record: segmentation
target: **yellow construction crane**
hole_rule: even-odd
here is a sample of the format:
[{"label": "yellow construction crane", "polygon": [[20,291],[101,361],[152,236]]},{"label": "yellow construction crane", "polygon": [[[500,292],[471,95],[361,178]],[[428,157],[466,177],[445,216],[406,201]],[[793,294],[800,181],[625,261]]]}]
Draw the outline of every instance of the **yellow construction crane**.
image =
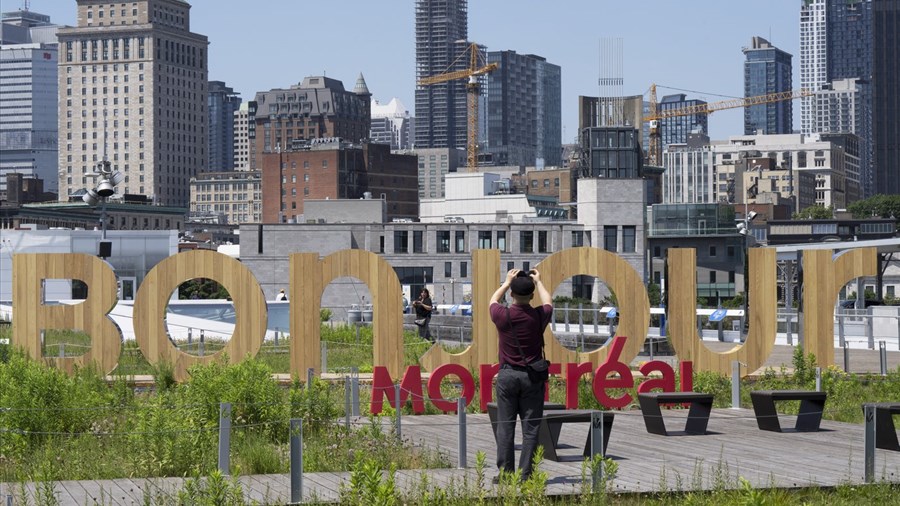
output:
[{"label": "yellow construction crane", "polygon": [[471,43],[468,47],[450,66],[451,69],[462,58],[468,55],[469,61],[469,66],[466,70],[449,71],[419,80],[418,85],[426,86],[465,78],[469,79],[466,86],[467,92],[468,109],[467,126],[467,162],[469,171],[475,171],[477,166],[478,118],[478,99],[480,92],[480,84],[478,80],[478,76],[486,74],[498,68],[498,64],[485,62],[480,58],[480,52],[476,43]]},{"label": "yellow construction crane", "polygon": [[716,111],[728,109],[746,107],[800,98],[814,95],[813,91],[802,89],[743,98],[738,98],[666,110],[659,110],[656,93],[657,84],[652,84],[649,91],[649,114],[643,118],[643,122],[650,122],[650,145],[648,149],[648,164],[652,166],[660,166],[662,155],[660,136],[659,120],[664,119],[695,114],[709,114]]}]

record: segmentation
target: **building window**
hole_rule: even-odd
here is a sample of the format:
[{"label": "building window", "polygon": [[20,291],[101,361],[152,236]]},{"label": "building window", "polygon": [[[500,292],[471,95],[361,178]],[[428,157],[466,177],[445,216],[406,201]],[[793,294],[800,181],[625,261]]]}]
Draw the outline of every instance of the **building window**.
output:
[{"label": "building window", "polygon": [[580,247],[584,246],[584,231],[571,231],[572,237],[572,247]]},{"label": "building window", "polygon": [[468,273],[467,262],[463,261],[461,262],[460,263],[460,278],[464,278],[468,277]]},{"label": "building window", "polygon": [[520,231],[520,253],[533,253],[534,249],[534,235],[533,231]]},{"label": "building window", "polygon": [[451,278],[452,276],[452,262],[447,261],[449,262],[445,262],[444,269],[444,277],[447,278]]},{"label": "building window", "polygon": [[404,230],[395,230],[394,233],[394,253],[408,253],[408,231]]},{"label": "building window", "polygon": [[729,271],[728,282],[733,284],[734,282],[735,284],[735,271]]},{"label": "building window", "polygon": [[506,231],[497,231],[497,248],[502,252],[506,252],[507,250]]},{"label": "building window", "polygon": [[716,257],[717,255],[717,247],[715,246],[709,246],[709,256],[712,257]]},{"label": "building window", "polygon": [[712,284],[716,283],[716,271],[710,271],[709,274],[709,282]]},{"label": "building window", "polygon": [[483,249],[491,249],[492,237],[491,231],[478,231],[478,248]]},{"label": "building window", "polygon": [[440,230],[436,232],[437,253],[450,253],[450,230]]},{"label": "building window", "polygon": [[617,251],[617,226],[604,226],[604,249],[608,251],[615,252]]},{"label": "building window", "polygon": [[421,230],[413,230],[413,253],[424,253],[423,235],[425,233]]},{"label": "building window", "polygon": [[726,248],[728,258],[729,257],[734,257],[735,255],[735,247],[733,246],[727,246],[727,250]]},{"label": "building window", "polygon": [[635,252],[636,248],[636,226],[623,226],[622,234],[623,236],[623,242],[622,251],[625,252],[631,253]]},{"label": "building window", "polygon": [[466,251],[465,242],[465,231],[455,231],[455,253],[463,253]]},{"label": "building window", "polygon": [[547,253],[549,245],[548,242],[548,231],[538,231],[538,253]]},{"label": "building window", "polygon": [[507,262],[507,272],[515,268],[515,263],[513,262]]}]

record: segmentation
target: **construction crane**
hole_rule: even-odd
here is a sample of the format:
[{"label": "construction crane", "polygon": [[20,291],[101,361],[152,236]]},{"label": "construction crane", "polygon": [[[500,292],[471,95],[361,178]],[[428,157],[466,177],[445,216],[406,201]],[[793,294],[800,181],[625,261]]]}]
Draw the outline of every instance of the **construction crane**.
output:
[{"label": "construction crane", "polygon": [[498,68],[498,64],[485,62],[480,58],[480,52],[476,43],[471,43],[467,48],[450,66],[452,69],[461,58],[468,56],[469,60],[469,66],[466,70],[449,71],[419,80],[417,85],[426,86],[461,79],[468,79],[466,86],[468,107],[467,124],[467,162],[469,171],[475,171],[477,166],[478,118],[478,101],[480,90],[479,76],[484,75]]},{"label": "construction crane", "polygon": [[716,111],[765,104],[811,96],[816,93],[805,89],[788,91],[750,97],[733,99],[701,104],[666,110],[659,110],[656,93],[657,84],[652,84],[649,91],[649,114],[643,118],[643,122],[650,122],[650,144],[648,150],[648,164],[652,166],[660,166],[662,155],[660,136],[660,127],[659,120],[670,118],[695,114],[709,114]]}]

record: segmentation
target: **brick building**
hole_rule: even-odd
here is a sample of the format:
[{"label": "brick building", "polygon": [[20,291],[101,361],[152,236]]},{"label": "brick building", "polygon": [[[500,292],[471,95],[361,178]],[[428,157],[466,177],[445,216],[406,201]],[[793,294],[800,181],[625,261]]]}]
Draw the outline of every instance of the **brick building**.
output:
[{"label": "brick building", "polygon": [[[262,219],[264,223],[303,222],[303,204],[306,199],[339,199],[380,198],[387,201],[387,219],[414,219],[418,217],[418,178],[417,157],[409,155],[391,154],[389,145],[366,143],[360,145],[343,142],[338,139],[317,139],[308,143],[295,143],[288,151],[261,153],[257,161],[261,170],[263,202]],[[279,192],[281,196],[281,212],[279,212]]]}]

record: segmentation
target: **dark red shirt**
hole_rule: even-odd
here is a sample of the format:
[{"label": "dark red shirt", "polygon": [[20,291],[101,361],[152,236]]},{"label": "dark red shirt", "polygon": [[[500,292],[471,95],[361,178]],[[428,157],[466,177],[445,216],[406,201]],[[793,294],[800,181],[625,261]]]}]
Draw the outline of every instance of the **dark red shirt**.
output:
[{"label": "dark red shirt", "polygon": [[499,363],[523,366],[542,357],[543,335],[545,329],[551,320],[553,309],[549,304],[538,307],[514,304],[507,307],[495,302],[490,305],[490,312],[491,318],[498,330],[499,336]]}]

